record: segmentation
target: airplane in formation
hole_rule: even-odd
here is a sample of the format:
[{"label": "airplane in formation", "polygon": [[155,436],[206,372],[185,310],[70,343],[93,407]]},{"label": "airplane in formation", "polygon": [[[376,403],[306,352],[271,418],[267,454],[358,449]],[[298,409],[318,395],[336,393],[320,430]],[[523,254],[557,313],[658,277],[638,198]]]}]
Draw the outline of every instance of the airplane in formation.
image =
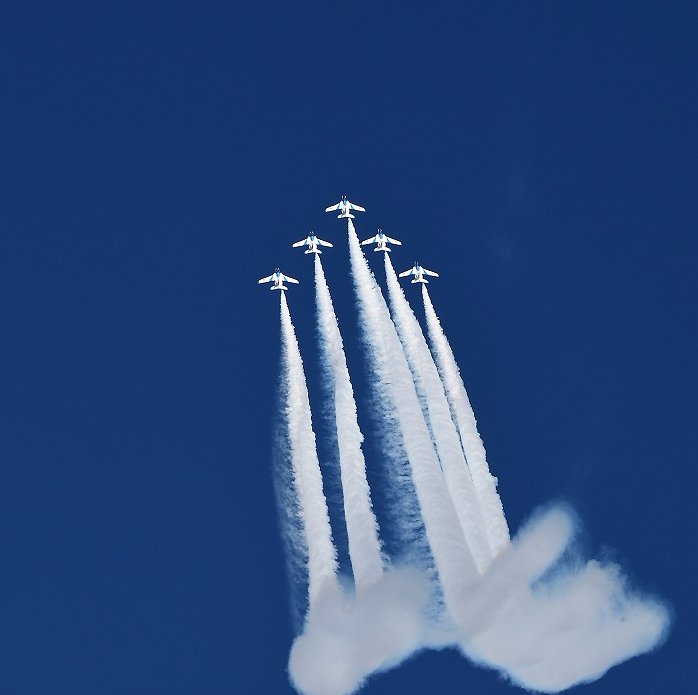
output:
[{"label": "airplane in formation", "polygon": [[[320,246],[332,248],[333,244],[317,237],[312,230],[306,238],[292,244],[293,248],[306,247],[305,254],[321,254]],[[376,244],[374,251],[392,252],[389,244],[401,246],[401,242],[384,234],[379,227],[376,235],[361,242],[361,245]],[[258,284],[272,283],[271,290],[280,290],[284,291],[288,289],[284,282],[299,284],[298,280],[282,273],[277,267],[272,275],[259,279]],[[422,283],[426,285],[429,281],[424,276],[439,277],[438,273],[425,268],[415,261],[413,267],[403,272],[399,273],[399,277],[413,276],[411,283]],[[345,194],[337,204],[327,207],[325,212],[340,211],[338,218],[354,218],[350,211],[353,210],[365,212],[364,208],[349,201]]]},{"label": "airplane in formation", "polygon": [[419,265],[419,264],[416,260],[413,267],[403,272],[399,273],[399,277],[406,277],[410,275],[414,275],[414,279],[412,279],[411,283],[422,283],[427,284],[428,280],[423,275],[427,275],[435,277],[439,277],[438,273],[427,269]]},{"label": "airplane in formation", "polygon": [[286,290],[289,288],[284,285],[284,281],[295,284],[299,284],[298,280],[286,275],[281,272],[277,267],[272,275],[262,278],[257,282],[260,284],[272,282],[273,284],[270,290]]},{"label": "airplane in formation", "polygon": [[391,250],[387,244],[389,243],[395,245],[402,245],[400,241],[384,234],[380,228],[375,236],[361,242],[361,245],[365,245],[373,243],[378,244],[374,250],[376,252],[382,251],[387,252],[391,252]]},{"label": "airplane in formation", "polygon": [[311,230],[310,234],[304,239],[292,244],[292,247],[297,248],[297,247],[308,246],[304,254],[309,254],[313,253],[321,255],[322,251],[318,249],[318,245],[328,247],[333,247],[332,243],[319,239]]},{"label": "airplane in formation", "polygon": [[351,203],[348,199],[346,195],[343,195],[341,200],[335,205],[330,206],[325,209],[325,212],[331,212],[336,210],[340,210],[340,214],[337,218],[354,218],[354,215],[350,214],[349,210],[356,210],[361,212],[365,212],[364,208],[356,204]]}]

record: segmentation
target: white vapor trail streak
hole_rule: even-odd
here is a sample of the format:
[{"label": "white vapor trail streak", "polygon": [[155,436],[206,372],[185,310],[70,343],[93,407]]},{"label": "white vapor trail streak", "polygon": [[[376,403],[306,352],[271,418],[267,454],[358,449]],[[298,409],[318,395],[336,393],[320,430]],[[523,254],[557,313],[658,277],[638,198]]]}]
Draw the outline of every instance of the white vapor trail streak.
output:
[{"label": "white vapor trail streak", "polygon": [[[670,624],[670,613],[662,603],[651,597],[641,595],[631,589],[618,566],[593,560],[582,561],[575,543],[576,521],[567,508],[550,508],[529,522],[495,560],[480,584],[470,594],[471,607],[460,616],[460,624],[464,628],[461,650],[477,663],[483,663],[498,669],[512,681],[530,690],[553,694],[582,682],[590,682],[602,676],[611,666],[656,647],[666,637]],[[564,554],[573,550],[577,558],[564,560]]]},{"label": "white vapor trail streak", "polygon": [[384,299],[363,255],[352,221],[348,220],[348,233],[352,274],[358,299],[360,320],[369,346],[375,374],[381,383],[377,391],[380,397],[389,398],[388,410],[394,409],[400,428],[426,532],[440,581],[446,607],[453,614],[458,612],[465,596],[465,588],[479,579],[480,574],[463,535],[455,508],[449,494],[419,402],[407,361]]},{"label": "white vapor trail streak", "polygon": [[349,551],[356,589],[360,591],[383,577],[383,563],[376,518],[372,509],[369,486],[366,476],[365,461],[361,446],[363,436],[358,425],[356,404],[345,355],[342,340],[320,257],[316,253],[314,262],[317,309],[317,320],[320,334],[321,358],[327,368],[333,397],[339,454],[339,462],[344,502],[344,511],[348,537]]},{"label": "white vapor trail streak", "polygon": [[427,287],[423,284],[422,292],[429,337],[436,363],[444,385],[447,398],[456,422],[478,500],[484,518],[486,534],[495,556],[510,544],[509,531],[501,500],[496,488],[496,478],[491,475],[488,467],[484,445],[478,433],[476,420],[455,358],[432,304]]},{"label": "white vapor trail streak", "polygon": [[423,394],[429,423],[450,495],[453,501],[461,527],[480,572],[484,572],[493,557],[486,533],[476,493],[446,397],[444,387],[419,324],[401,288],[388,254],[384,254],[386,278],[394,321],[415,379],[416,388]]},{"label": "white vapor trail streak", "polygon": [[285,414],[287,423],[294,482],[296,488],[308,554],[308,597],[310,609],[324,593],[338,590],[336,550],[333,543],[327,505],[323,490],[322,479],[317,453],[306,381],[301,357],[285,294],[281,291],[281,303],[282,353],[287,377],[286,382],[288,390]]}]

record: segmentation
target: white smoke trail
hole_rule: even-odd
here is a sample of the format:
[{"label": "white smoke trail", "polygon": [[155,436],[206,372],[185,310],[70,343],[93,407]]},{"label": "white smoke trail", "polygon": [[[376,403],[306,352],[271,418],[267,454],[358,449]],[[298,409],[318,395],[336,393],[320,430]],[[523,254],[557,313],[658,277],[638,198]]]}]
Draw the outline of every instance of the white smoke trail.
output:
[{"label": "white smoke trail", "polygon": [[288,665],[295,688],[305,695],[348,695],[359,689],[371,674],[392,668],[419,649],[456,646],[475,663],[497,669],[506,679],[537,692],[556,693],[577,684],[598,679],[612,666],[657,647],[666,636],[670,623],[669,611],[658,600],[633,593],[618,567],[580,559],[565,567],[561,560],[574,552],[575,521],[568,509],[557,506],[537,515],[499,555],[479,582],[472,585],[457,617],[459,626],[444,630],[434,624],[424,606],[429,599],[429,584],[423,575],[411,568],[394,569],[360,595],[343,594],[336,600],[328,596],[320,600],[310,616],[303,634],[295,640]]},{"label": "white smoke trail", "polygon": [[363,436],[358,425],[356,405],[340,332],[320,257],[315,254],[315,277],[318,325],[320,334],[321,356],[330,379],[331,394],[334,405],[340,468],[350,557],[356,589],[360,591],[380,579],[383,573],[383,564],[377,522],[371,505],[370,492],[366,475],[365,462],[361,447]]},{"label": "white smoke trail", "polygon": [[666,607],[655,599],[635,594],[630,591],[619,567],[592,560],[584,562],[578,559],[560,567],[559,558],[574,547],[575,520],[568,509],[557,507],[537,516],[496,559],[482,581],[469,595],[470,606],[459,618],[464,631],[460,646],[464,653],[475,661],[498,669],[509,679],[528,689],[548,693],[555,693],[577,684],[598,679],[613,665],[657,647],[666,636],[670,623],[670,614]]},{"label": "white smoke trail", "polygon": [[485,529],[492,549],[495,555],[508,546],[510,541],[509,531],[501,500],[496,489],[496,478],[491,475],[488,467],[484,445],[478,433],[476,420],[455,358],[432,304],[426,284],[421,286],[430,341],[433,353],[460,436],[462,445],[485,523]]},{"label": "white smoke trail", "polygon": [[410,567],[388,569],[380,580],[357,594],[346,592],[336,599],[329,597],[318,602],[314,611],[310,613],[303,633],[294,641],[289,658],[289,672],[295,688],[305,695],[347,695],[358,689],[371,674],[392,668],[430,641],[430,628],[425,617],[431,594],[431,580],[420,570]]},{"label": "white smoke trail", "polygon": [[310,610],[321,596],[329,592],[335,593],[338,589],[336,550],[333,543],[326,500],[324,495],[321,475],[317,453],[306,381],[295,332],[286,300],[285,293],[281,291],[281,305],[282,351],[286,372],[286,383],[288,390],[285,414],[287,424],[294,485],[296,490],[308,554],[308,598]]},{"label": "white smoke trail", "polygon": [[[368,359],[370,388],[366,404],[369,409],[374,429],[373,433],[381,452],[374,473],[374,481],[378,487],[372,491],[373,505],[379,505],[383,517],[381,530],[383,550],[394,563],[414,565],[420,567],[435,577],[434,563],[420,510],[400,427],[383,367],[388,358],[383,345],[382,337],[374,332],[369,336],[360,320],[360,338]],[[438,591],[438,585],[434,584],[433,588]]]},{"label": "white smoke trail", "polygon": [[375,373],[382,383],[379,393],[390,400],[385,409],[394,409],[403,439],[426,532],[440,581],[446,606],[451,613],[457,613],[464,597],[464,590],[479,579],[480,574],[463,535],[453,503],[449,495],[431,437],[424,419],[407,361],[384,299],[363,255],[352,221],[348,220],[348,233],[352,274],[358,299],[360,319],[370,351]]},{"label": "white smoke trail", "polygon": [[464,534],[480,572],[484,572],[494,556],[485,531],[483,519],[473,483],[463,452],[457,430],[453,422],[443,386],[420,326],[409,305],[400,286],[388,253],[384,254],[386,278],[394,322],[413,373],[417,390],[423,395],[429,423],[450,495],[453,501]]}]

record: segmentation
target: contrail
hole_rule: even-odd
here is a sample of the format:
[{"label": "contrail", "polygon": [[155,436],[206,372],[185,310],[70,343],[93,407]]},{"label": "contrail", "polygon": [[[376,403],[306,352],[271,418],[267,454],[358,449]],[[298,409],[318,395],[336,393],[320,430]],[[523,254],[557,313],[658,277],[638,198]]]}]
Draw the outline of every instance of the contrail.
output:
[{"label": "contrail", "polygon": [[320,596],[330,591],[338,590],[336,549],[333,543],[326,500],[324,494],[312,422],[307,386],[300,353],[285,295],[281,290],[282,358],[286,373],[286,383],[288,391],[285,410],[285,418],[287,423],[293,476],[308,554],[308,598],[310,611]]},{"label": "contrail", "polygon": [[455,507],[461,527],[480,572],[484,572],[494,555],[488,541],[481,512],[475,490],[446,397],[443,386],[420,326],[409,305],[400,286],[389,256],[386,252],[384,256],[386,277],[393,319],[414,377],[416,388],[423,396],[428,421],[449,492]]},{"label": "contrail", "polygon": [[348,537],[349,551],[357,592],[379,580],[383,574],[383,563],[377,523],[371,504],[369,485],[366,477],[365,462],[361,446],[363,436],[358,425],[356,404],[345,355],[342,340],[320,257],[316,253],[314,262],[318,326],[320,335],[321,357],[329,377],[336,424],[339,453],[339,462],[344,502],[344,511]]},{"label": "contrail", "polygon": [[418,399],[408,364],[384,299],[363,255],[352,221],[348,220],[348,233],[352,274],[358,299],[360,318],[369,347],[375,373],[381,383],[378,393],[390,402],[384,405],[386,410],[394,409],[411,469],[412,476],[427,535],[440,581],[446,606],[451,613],[457,613],[464,597],[464,589],[479,579],[480,574],[463,535],[455,508],[449,494]]},{"label": "contrail", "polygon": [[461,650],[477,663],[484,663],[499,669],[505,676],[529,690],[556,693],[579,683],[596,680],[613,665],[657,647],[668,633],[671,617],[669,610],[658,599],[633,592],[618,566],[593,560],[583,561],[575,540],[578,524],[568,508],[557,506],[535,516],[495,560],[480,584],[469,594],[470,608],[462,614],[460,623],[464,630]]},{"label": "contrail", "polygon": [[477,430],[477,423],[461,375],[450,346],[432,304],[427,287],[422,285],[422,294],[430,341],[433,353],[460,436],[466,458],[485,523],[485,530],[495,556],[510,544],[509,531],[501,500],[496,489],[496,479],[490,474],[483,443]]}]

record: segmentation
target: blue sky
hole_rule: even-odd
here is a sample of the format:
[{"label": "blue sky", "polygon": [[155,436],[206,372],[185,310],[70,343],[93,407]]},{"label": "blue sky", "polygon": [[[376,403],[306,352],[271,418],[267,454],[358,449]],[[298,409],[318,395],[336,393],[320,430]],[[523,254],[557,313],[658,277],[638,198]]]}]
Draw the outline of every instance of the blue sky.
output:
[{"label": "blue sky", "polygon": [[[323,257],[360,400],[366,388],[350,283],[344,226],[321,210],[345,193],[368,209],[356,228],[367,237],[379,226],[405,243],[392,259],[403,270],[416,258],[443,276],[429,287],[461,367],[512,529],[516,529],[537,505],[561,498],[573,503],[585,522],[589,552],[618,558],[641,587],[668,598],[678,616],[670,640],[658,653],[619,666],[585,692],[694,693],[696,676],[694,510],[697,397],[695,297],[698,124],[698,11],[693,3],[501,3],[257,5],[201,4],[5,4],[0,39],[2,177],[0,289],[3,416],[0,420],[0,518],[4,607],[0,621],[3,691],[14,693],[291,693],[284,670],[292,633],[285,568],[272,489],[271,450],[279,360],[278,298],[255,282],[278,265],[303,283],[288,296],[315,398],[313,272],[307,258],[289,247],[311,228],[337,246]],[[506,693],[514,690],[451,652],[425,654],[370,684],[365,693]]]}]

